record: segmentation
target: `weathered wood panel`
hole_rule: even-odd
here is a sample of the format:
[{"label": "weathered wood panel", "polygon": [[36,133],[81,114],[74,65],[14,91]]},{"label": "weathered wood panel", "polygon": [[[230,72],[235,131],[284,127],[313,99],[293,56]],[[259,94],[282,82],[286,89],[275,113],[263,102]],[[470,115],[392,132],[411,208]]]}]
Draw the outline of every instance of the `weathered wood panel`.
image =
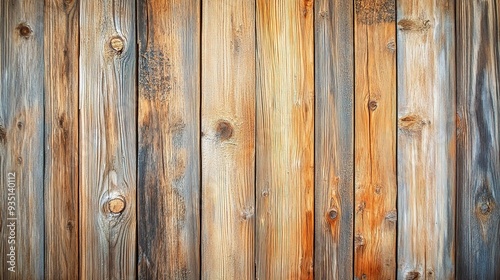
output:
[{"label": "weathered wood panel", "polygon": [[464,279],[500,279],[500,196],[500,73],[500,26],[498,9],[499,3],[493,0],[486,1],[457,1],[457,8],[457,111],[458,115],[457,156],[458,225],[457,230],[457,276]]},{"label": "weathered wood panel", "polygon": [[78,92],[79,21],[79,1],[45,0],[45,34],[44,38],[45,62],[45,195],[45,278],[50,279],[77,279],[79,264],[78,227]]},{"label": "weathered wood panel", "polygon": [[395,0],[376,1],[370,0],[357,0],[355,4],[355,135],[355,216],[354,245],[355,251],[354,274],[357,279],[396,279],[396,225],[397,213],[396,209],[397,199],[396,166],[396,35],[395,11],[396,5]]},{"label": "weathered wood panel", "polygon": [[202,181],[202,279],[255,279],[254,245],[255,211],[254,159],[255,153],[255,8],[255,1],[251,0],[236,1],[232,0],[203,0],[202,31]]},{"label": "weathered wood panel", "polygon": [[82,279],[130,279],[136,275],[136,107],[136,49],[135,26],[135,3],[123,0],[80,1],[80,60],[79,64],[80,152],[79,176],[80,186],[80,275]]},{"label": "weathered wood panel", "polygon": [[353,88],[354,62],[353,55],[354,51],[353,30],[353,2],[338,0],[315,0],[315,94],[316,98],[315,107],[315,224],[314,275],[315,279],[351,279],[353,274],[353,163],[353,147],[354,143],[353,134],[353,101],[354,93]]},{"label": "weathered wood panel", "polygon": [[[0,252],[1,266],[0,279],[32,279],[44,277],[44,231],[43,200],[43,170],[44,92],[44,64],[43,41],[44,36],[43,1],[2,1],[0,8],[0,92],[0,183],[2,187],[0,194],[0,223],[1,229]],[[8,263],[12,254],[15,254],[13,265]],[[10,271],[8,267],[13,267],[14,272]]]},{"label": "weathered wood panel", "polygon": [[139,251],[138,278],[143,279],[199,279],[200,271],[200,119],[200,16],[201,1],[197,0],[140,0],[138,16],[139,72],[139,112],[138,116],[139,144],[138,172],[139,176],[138,241]]},{"label": "weathered wood panel", "polygon": [[314,70],[313,1],[309,0],[258,0],[256,12],[257,52],[256,168],[257,208],[256,277],[262,279],[311,279],[313,275],[314,197]]},{"label": "weathered wood panel", "polygon": [[452,279],[455,274],[455,164],[455,129],[456,101],[455,94],[454,1],[418,0],[397,1],[398,29],[397,51],[398,79],[398,221],[398,278],[414,279],[420,277],[435,279]]}]

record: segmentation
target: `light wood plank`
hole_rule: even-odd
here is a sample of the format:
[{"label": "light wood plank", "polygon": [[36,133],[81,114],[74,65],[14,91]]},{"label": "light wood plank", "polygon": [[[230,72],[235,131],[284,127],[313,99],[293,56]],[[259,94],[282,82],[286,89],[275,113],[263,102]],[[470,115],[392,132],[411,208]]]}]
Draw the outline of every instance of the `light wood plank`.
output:
[{"label": "light wood plank", "polygon": [[80,269],[81,279],[131,279],[135,277],[136,271],[136,107],[136,49],[135,26],[135,2],[115,0],[91,1],[85,0],[80,2],[80,63],[79,67],[80,151]]},{"label": "light wood plank", "polygon": [[398,278],[411,279],[421,278],[432,279],[453,279],[455,274],[455,176],[456,120],[454,24],[454,1],[420,0],[401,0],[397,1],[398,42],[398,159]]},{"label": "light wood plank", "polygon": [[257,208],[256,277],[262,279],[311,279],[313,275],[314,197],[314,69],[313,0],[257,0],[256,24],[257,38],[257,53],[256,168]]},{"label": "light wood plank", "polygon": [[45,200],[45,279],[79,279],[78,219],[79,206],[78,201],[78,94],[79,18],[79,6],[77,1],[51,0],[45,0],[45,107]]},{"label": "light wood plank", "polygon": [[138,2],[139,74],[139,112],[138,116],[139,140],[139,153],[138,166],[139,182],[138,235],[139,257],[138,278],[143,279],[198,279],[200,275],[200,109],[200,15],[201,2],[197,0],[142,0]]},{"label": "light wood plank", "polygon": [[355,230],[354,244],[355,250],[354,275],[358,279],[396,279],[396,267],[397,193],[396,168],[396,45],[395,0],[376,1],[372,0],[360,0],[355,2],[355,110]]},{"label": "light wood plank", "polygon": [[202,279],[255,279],[254,245],[255,213],[254,161],[255,149],[255,1],[251,0],[236,1],[232,0],[205,0],[203,3],[202,28],[202,189]]},{"label": "light wood plank", "polygon": [[316,279],[351,279],[353,274],[353,163],[354,159],[353,154],[354,139],[353,134],[353,99],[354,95],[353,86],[354,67],[353,14],[353,1],[333,0],[315,0],[315,94],[316,98],[315,107],[315,230],[314,265],[314,275]]},{"label": "light wood plank", "polygon": [[[44,61],[43,44],[44,32],[43,1],[22,0],[24,1],[2,1],[0,5],[0,93],[0,216],[1,231],[0,250],[1,268],[0,279],[31,279],[42,278],[44,274],[44,227],[43,204],[44,114]],[[7,263],[11,253],[15,254],[14,272],[7,270],[12,265]]]},{"label": "light wood plank", "polygon": [[457,163],[458,218],[457,233],[457,275],[464,279],[500,279],[500,196],[500,45],[500,13],[498,13],[499,2],[491,0],[485,1],[457,1],[457,102],[458,106]]}]

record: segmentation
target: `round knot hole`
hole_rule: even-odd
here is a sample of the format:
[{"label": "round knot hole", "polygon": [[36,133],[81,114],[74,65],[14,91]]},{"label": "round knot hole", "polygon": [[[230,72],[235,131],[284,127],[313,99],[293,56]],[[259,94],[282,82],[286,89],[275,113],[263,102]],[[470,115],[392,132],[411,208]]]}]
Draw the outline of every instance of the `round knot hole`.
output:
[{"label": "round knot hole", "polygon": [[17,28],[20,36],[24,38],[29,38],[31,36],[32,32],[31,28],[26,24],[24,23],[20,23]]},{"label": "round knot hole", "polygon": [[328,216],[330,220],[334,220],[336,219],[338,215],[338,211],[336,209],[332,208],[333,209],[329,209],[328,212]]}]

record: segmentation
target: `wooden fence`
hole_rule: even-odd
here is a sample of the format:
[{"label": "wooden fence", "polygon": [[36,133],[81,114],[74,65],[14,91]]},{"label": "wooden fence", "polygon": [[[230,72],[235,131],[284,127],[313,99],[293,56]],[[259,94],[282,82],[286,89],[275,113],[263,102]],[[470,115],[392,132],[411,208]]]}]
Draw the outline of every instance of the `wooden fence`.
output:
[{"label": "wooden fence", "polygon": [[48,0],[2,0],[0,6],[0,273],[1,279],[389,279],[500,279],[500,2],[491,0]]}]

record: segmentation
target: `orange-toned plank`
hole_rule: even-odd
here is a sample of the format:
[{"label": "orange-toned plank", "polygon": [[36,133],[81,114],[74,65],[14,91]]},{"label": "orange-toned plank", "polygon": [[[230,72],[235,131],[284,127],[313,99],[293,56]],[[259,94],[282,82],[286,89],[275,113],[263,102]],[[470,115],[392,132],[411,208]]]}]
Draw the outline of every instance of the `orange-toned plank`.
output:
[{"label": "orange-toned plank", "polygon": [[396,170],[396,45],[395,0],[376,1],[372,0],[357,0],[355,4],[355,156],[355,229],[354,243],[355,249],[354,276],[359,279],[396,279],[396,224],[397,214],[396,210],[397,196]]},{"label": "orange-toned plank", "polygon": [[257,0],[256,16],[257,49],[256,172],[257,208],[256,235],[256,277],[262,279],[313,279],[314,195],[314,61],[313,0]]}]

